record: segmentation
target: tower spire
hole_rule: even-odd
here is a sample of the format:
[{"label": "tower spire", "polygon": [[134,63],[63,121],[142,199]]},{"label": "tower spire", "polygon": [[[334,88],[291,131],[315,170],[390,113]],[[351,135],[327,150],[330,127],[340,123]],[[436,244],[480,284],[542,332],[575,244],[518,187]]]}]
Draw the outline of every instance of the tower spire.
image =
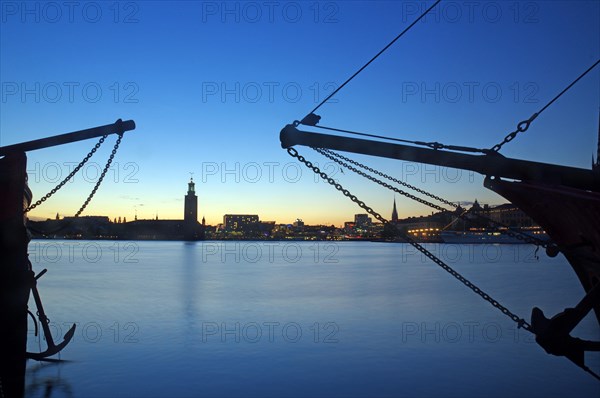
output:
[{"label": "tower spire", "polygon": [[391,219],[392,222],[398,222],[398,215],[396,205],[395,196],[394,198],[393,205],[393,209]]},{"label": "tower spire", "polygon": [[191,177],[189,182],[188,185],[188,195],[194,195],[195,193],[195,184],[193,180],[193,177]]}]

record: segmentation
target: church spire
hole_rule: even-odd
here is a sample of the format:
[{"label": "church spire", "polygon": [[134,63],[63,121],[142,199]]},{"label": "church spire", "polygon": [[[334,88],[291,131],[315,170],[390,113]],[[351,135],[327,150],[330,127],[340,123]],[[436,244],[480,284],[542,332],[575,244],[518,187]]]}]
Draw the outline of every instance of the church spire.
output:
[{"label": "church spire", "polygon": [[393,209],[391,219],[392,222],[398,222],[398,215],[396,205],[395,198],[394,196]]}]

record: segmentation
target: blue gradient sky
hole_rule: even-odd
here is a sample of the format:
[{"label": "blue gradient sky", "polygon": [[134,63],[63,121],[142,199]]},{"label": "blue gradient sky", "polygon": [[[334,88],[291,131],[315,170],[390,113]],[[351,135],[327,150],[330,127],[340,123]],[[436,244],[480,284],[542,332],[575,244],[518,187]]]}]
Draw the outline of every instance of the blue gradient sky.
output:
[{"label": "blue gradient sky", "polygon": [[[287,124],[302,117],[412,21],[430,2],[355,1],[341,2],[81,2],[71,10],[65,3],[1,2],[0,77],[3,86],[0,107],[0,146],[114,122],[117,118],[134,119],[138,128],[125,136],[115,164],[85,214],[147,218],[181,218],[189,173],[194,171],[200,218],[204,215],[210,225],[219,223],[225,213],[255,213],[263,220],[291,223],[298,217],[311,224],[340,224],[363,211],[290,158],[279,146],[279,131]],[[474,2],[442,2],[437,10],[408,33],[318,112],[324,125],[414,139],[490,148],[600,57],[600,1]],[[600,104],[600,71],[596,69],[538,118],[529,130],[501,151],[506,156],[589,168],[596,145]],[[467,172],[359,156],[353,157],[451,200],[500,204],[505,200],[482,187],[482,176]],[[50,190],[91,147],[94,140],[28,153],[30,184],[37,199]],[[30,216],[74,215],[92,187],[114,141],[113,136],[92,159],[94,163]],[[390,213],[394,194],[336,168],[310,149],[299,148],[300,153],[319,163],[353,193],[387,217]],[[400,216],[427,214],[432,210],[396,196]]]}]

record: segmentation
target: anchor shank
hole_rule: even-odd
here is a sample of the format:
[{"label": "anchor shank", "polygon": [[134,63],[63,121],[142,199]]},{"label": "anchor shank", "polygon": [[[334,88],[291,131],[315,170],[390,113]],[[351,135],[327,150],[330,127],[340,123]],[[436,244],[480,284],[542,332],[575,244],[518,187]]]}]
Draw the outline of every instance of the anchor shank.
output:
[{"label": "anchor shank", "polygon": [[55,345],[49,326],[47,317],[44,310],[40,295],[37,289],[37,285],[36,278],[34,278],[31,289],[38,312],[38,317],[40,321],[44,334],[47,343],[49,348],[54,347]]}]

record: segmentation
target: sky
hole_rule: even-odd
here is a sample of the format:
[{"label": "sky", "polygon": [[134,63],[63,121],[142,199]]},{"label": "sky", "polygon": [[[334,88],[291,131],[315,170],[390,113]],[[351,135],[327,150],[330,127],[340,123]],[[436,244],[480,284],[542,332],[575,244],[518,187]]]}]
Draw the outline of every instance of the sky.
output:
[{"label": "sky", "polygon": [[[200,217],[213,226],[221,222],[224,214],[258,214],[261,220],[288,224],[299,218],[310,224],[340,225],[364,211],[290,157],[280,145],[279,132],[286,125],[303,117],[423,12],[434,1],[261,1],[253,2],[191,1],[123,1],[38,2],[0,1],[0,146],[112,123],[117,119],[134,120],[138,128],[126,134],[104,182],[83,215],[105,215],[109,217],[183,219],[183,198],[192,172],[198,198]],[[322,125],[407,139],[488,148],[496,144],[600,58],[600,1],[444,1],[318,111]],[[504,156],[588,168],[596,151],[600,110],[600,67],[596,68],[538,117],[528,129],[500,151]],[[452,201],[500,204],[507,201],[482,186],[483,176],[471,172],[352,154],[344,155]],[[400,217],[430,214],[432,210],[340,168],[307,147],[296,147],[301,154],[318,165],[351,192],[386,217],[390,216],[395,198]],[[29,184],[36,200],[52,189],[93,147],[95,139],[27,153]],[[86,166],[53,197],[28,214],[33,218],[74,215],[93,188],[117,138],[111,135]]]}]

